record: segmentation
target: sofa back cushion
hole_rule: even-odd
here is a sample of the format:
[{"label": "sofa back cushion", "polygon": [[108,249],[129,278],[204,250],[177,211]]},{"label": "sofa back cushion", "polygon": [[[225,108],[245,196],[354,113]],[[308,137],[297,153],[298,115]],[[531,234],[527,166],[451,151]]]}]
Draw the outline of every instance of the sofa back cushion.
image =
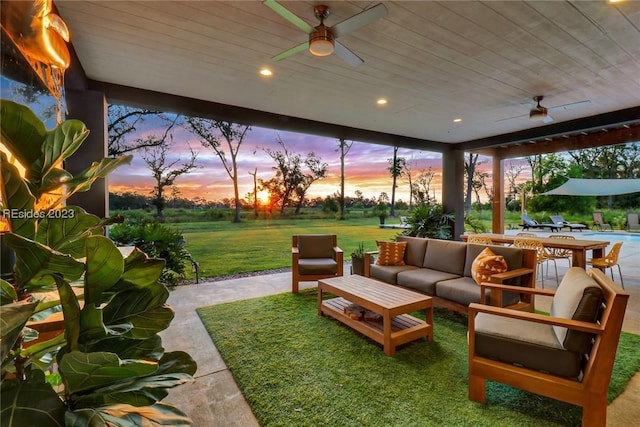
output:
[{"label": "sofa back cushion", "polygon": [[[513,270],[522,267],[522,262],[523,254],[522,249],[503,246],[492,245],[491,248],[494,254],[503,256],[507,264],[508,270]],[[477,257],[488,245],[476,244],[470,243],[472,244],[467,244],[464,272],[464,276],[472,277],[472,266],[473,262]],[[516,283],[508,283],[512,285]]]},{"label": "sofa back cushion", "polygon": [[398,236],[396,240],[399,242],[407,242],[404,259],[406,265],[411,265],[420,267],[423,263],[427,246],[429,240],[425,238],[412,237],[408,236]]},{"label": "sofa back cushion", "polygon": [[300,258],[333,258],[334,251],[333,250],[333,235],[327,234],[310,234],[308,235],[298,235],[297,238]]},{"label": "sofa back cushion", "polygon": [[[599,285],[588,275],[584,269],[577,267],[572,267],[564,276],[554,296],[550,312],[550,316],[596,323],[601,312],[603,293]],[[558,340],[566,350],[582,353],[588,353],[591,348],[592,334],[573,330],[558,326],[552,326]]]},{"label": "sofa back cushion", "polygon": [[429,268],[462,276],[464,271],[466,251],[466,244],[462,242],[451,241],[435,239],[429,239],[424,257],[423,267]]}]

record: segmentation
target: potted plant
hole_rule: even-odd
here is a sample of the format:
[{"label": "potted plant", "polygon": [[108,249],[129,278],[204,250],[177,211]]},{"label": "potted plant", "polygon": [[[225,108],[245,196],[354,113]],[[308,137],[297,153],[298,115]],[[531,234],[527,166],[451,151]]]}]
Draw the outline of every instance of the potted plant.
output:
[{"label": "potted plant", "polygon": [[389,210],[387,205],[383,202],[379,202],[374,206],[372,211],[375,216],[378,216],[380,222],[380,226],[385,224],[385,220],[389,215]]},{"label": "potted plant", "polygon": [[365,254],[364,245],[361,241],[351,254],[352,266],[352,274],[364,275],[364,258]]},{"label": "potted plant", "polygon": [[[15,256],[14,270],[0,279],[1,360],[2,366],[0,397],[3,411],[12,415],[2,422],[5,426],[116,425],[192,425],[191,420],[179,409],[159,402],[168,394],[166,389],[191,381],[197,365],[188,354],[180,351],[165,352],[159,334],[173,320],[173,311],[166,303],[169,291],[158,280],[164,265],[164,260],[151,258],[137,249],[125,258],[111,240],[104,236],[104,227],[116,221],[112,219],[101,219],[76,206],[64,205],[67,198],[76,192],[88,190],[96,179],[104,177],[119,165],[130,161],[130,157],[101,160],[75,176],[63,169],[64,161],[76,151],[89,133],[84,124],[76,120],[68,120],[50,131],[28,107],[2,99],[0,106],[1,141],[12,158],[0,152],[0,196],[5,230],[2,240]],[[60,324],[63,333],[26,343],[27,337],[36,333],[25,326],[35,313],[41,314],[55,307],[60,307],[63,314]],[[45,301],[38,296],[44,291],[57,291],[60,300]],[[25,169],[23,177],[12,161],[19,162]]]}]

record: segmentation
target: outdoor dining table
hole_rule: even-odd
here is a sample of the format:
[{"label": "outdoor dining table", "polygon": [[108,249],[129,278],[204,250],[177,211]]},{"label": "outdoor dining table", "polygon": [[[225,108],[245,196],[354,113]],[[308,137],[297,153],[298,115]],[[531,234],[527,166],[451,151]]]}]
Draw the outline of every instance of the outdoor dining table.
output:
[{"label": "outdoor dining table", "polygon": [[[604,249],[611,243],[608,241],[579,239],[558,239],[542,237],[536,237],[535,239],[541,241],[544,246],[548,248],[556,248],[570,250],[572,251],[572,266],[580,267],[585,269],[587,264],[587,251],[591,250],[593,258],[599,258],[604,256]],[[522,239],[527,237],[513,235],[486,233],[480,233],[475,235],[485,236],[490,238],[494,244],[513,244],[515,239]],[[466,241],[469,235],[461,235],[462,240]]]}]

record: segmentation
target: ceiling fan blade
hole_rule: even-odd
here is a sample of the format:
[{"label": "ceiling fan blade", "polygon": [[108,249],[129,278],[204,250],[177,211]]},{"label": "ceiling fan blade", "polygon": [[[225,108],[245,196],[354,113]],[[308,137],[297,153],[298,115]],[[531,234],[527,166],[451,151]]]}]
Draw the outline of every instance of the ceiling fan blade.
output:
[{"label": "ceiling fan blade", "polygon": [[306,33],[308,34],[313,31],[313,27],[300,18],[292,12],[287,9],[275,0],[264,0],[263,4],[268,7],[288,21],[296,26]]},{"label": "ceiling fan blade", "polygon": [[355,67],[360,65],[365,62],[358,56],[353,52],[340,43],[336,40],[334,40],[334,53],[339,57],[349,64],[350,66]]},{"label": "ceiling fan blade", "polygon": [[309,47],[309,43],[310,42],[306,41],[273,57],[272,59],[276,61],[279,61],[284,59],[295,54],[303,51],[308,49]]},{"label": "ceiling fan blade", "polygon": [[580,101],[572,103],[560,105],[548,108],[548,111],[558,111],[572,109],[578,107],[587,105],[591,103],[591,101],[589,100],[582,100],[584,101]]},{"label": "ceiling fan blade", "polygon": [[553,117],[551,115],[547,114],[547,115],[544,119],[540,120],[544,123],[549,123],[553,122]]},{"label": "ceiling fan blade", "polygon": [[342,36],[358,29],[363,26],[383,17],[387,14],[387,10],[386,6],[380,3],[351,17],[344,20],[331,27],[331,30],[335,38]]}]

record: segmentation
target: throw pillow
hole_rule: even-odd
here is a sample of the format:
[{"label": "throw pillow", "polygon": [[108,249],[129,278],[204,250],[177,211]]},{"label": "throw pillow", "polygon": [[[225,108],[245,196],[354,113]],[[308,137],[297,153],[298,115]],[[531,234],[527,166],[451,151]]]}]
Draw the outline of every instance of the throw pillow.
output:
[{"label": "throw pillow", "polygon": [[491,249],[487,247],[476,257],[472,264],[471,273],[472,273],[472,277],[478,285],[483,282],[488,282],[491,275],[508,271],[508,266],[503,256],[495,254]]},{"label": "throw pillow", "polygon": [[377,265],[388,266],[401,266],[405,265],[404,260],[404,255],[407,244],[406,242],[394,242],[376,241],[379,253],[376,262]]}]

